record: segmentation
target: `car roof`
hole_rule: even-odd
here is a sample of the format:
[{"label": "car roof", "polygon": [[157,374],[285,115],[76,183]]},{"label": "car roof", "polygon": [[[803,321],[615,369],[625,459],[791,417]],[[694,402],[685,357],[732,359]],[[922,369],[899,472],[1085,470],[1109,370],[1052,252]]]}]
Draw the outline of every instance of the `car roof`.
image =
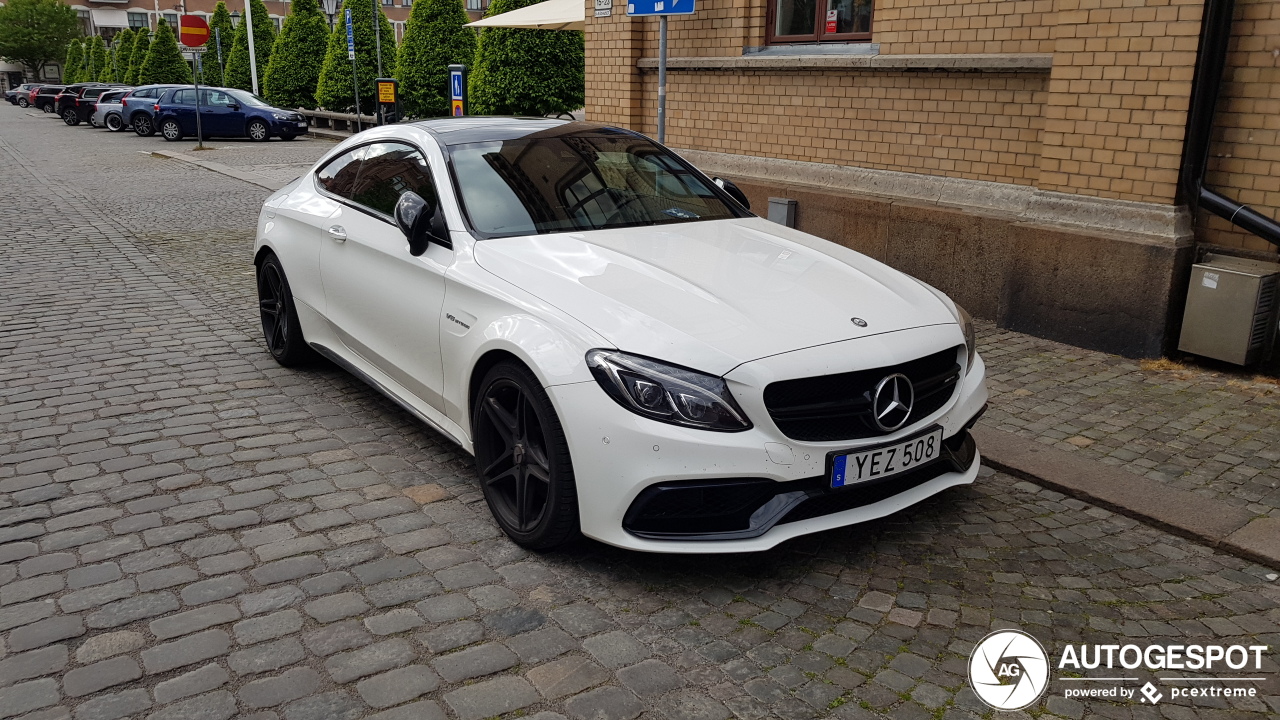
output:
[{"label": "car roof", "polygon": [[526,117],[465,116],[433,119],[410,123],[414,127],[424,130],[433,135],[440,144],[448,146],[479,142],[513,140],[536,134],[541,137],[571,135],[587,132],[611,134],[632,134],[628,131],[601,124],[548,118]]}]

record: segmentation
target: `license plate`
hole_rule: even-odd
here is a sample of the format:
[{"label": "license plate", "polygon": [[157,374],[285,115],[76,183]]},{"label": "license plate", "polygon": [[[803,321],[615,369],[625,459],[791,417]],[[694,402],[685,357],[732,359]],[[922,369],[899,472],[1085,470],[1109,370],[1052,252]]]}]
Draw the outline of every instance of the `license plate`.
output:
[{"label": "license plate", "polygon": [[295,124],[299,127],[306,127],[307,125],[308,124],[304,121],[300,121]]},{"label": "license plate", "polygon": [[837,488],[888,477],[912,470],[939,457],[943,436],[942,427],[935,427],[925,433],[897,443],[859,452],[834,455],[831,476],[831,487]]}]

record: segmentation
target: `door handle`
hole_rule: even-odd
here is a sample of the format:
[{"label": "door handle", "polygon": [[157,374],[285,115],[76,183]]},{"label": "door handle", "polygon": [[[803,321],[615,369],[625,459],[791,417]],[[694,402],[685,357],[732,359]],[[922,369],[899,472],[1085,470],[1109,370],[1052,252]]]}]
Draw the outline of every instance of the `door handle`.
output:
[{"label": "door handle", "polygon": [[326,232],[330,238],[338,242],[345,242],[347,236],[346,229],[339,225],[333,225],[328,228]]}]

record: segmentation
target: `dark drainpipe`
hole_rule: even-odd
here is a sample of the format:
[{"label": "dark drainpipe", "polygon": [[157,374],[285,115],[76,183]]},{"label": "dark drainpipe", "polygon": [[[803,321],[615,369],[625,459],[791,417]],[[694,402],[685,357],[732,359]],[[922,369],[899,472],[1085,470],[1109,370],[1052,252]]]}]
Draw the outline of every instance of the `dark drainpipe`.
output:
[{"label": "dark drainpipe", "polygon": [[1206,0],[1196,66],[1191,93],[1183,162],[1180,175],[1180,189],[1185,201],[1191,204],[1193,210],[1198,207],[1213,213],[1275,245],[1280,246],[1280,224],[1266,216],[1205,187],[1204,182],[1207,169],[1213,122],[1231,34],[1234,0]]}]

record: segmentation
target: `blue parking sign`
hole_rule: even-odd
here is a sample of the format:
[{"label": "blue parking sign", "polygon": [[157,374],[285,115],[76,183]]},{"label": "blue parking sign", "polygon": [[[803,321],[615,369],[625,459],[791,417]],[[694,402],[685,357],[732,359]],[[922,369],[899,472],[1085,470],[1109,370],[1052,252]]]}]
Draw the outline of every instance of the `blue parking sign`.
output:
[{"label": "blue parking sign", "polygon": [[463,100],[463,75],[461,71],[453,71],[450,76],[451,78],[451,99],[458,100]]},{"label": "blue parking sign", "polygon": [[693,14],[695,10],[695,0],[628,0],[626,15],[631,16],[647,16],[685,14]]},{"label": "blue parking sign", "polygon": [[351,10],[346,8],[345,13],[345,22],[346,28],[349,59],[355,59],[355,48]]}]

